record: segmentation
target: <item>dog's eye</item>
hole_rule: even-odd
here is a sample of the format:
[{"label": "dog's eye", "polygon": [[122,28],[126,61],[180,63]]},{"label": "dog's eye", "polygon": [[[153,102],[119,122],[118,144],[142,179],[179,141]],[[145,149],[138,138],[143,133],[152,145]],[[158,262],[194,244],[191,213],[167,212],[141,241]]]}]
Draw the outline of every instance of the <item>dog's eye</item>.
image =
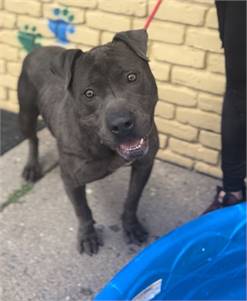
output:
[{"label": "dog's eye", "polygon": [[136,81],[137,77],[135,73],[129,73],[127,76],[127,78],[129,82],[133,82]]},{"label": "dog's eye", "polygon": [[91,89],[87,89],[84,93],[84,94],[87,98],[91,98],[95,96],[93,95],[95,95],[93,90]]}]

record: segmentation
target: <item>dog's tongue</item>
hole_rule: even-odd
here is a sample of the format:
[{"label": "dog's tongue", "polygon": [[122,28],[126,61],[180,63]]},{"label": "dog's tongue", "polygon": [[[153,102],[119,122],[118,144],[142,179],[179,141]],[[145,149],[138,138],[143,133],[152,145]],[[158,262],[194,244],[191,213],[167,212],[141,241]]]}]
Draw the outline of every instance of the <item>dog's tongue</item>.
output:
[{"label": "dog's tongue", "polygon": [[142,156],[147,152],[148,146],[147,140],[146,140],[143,138],[139,139],[137,139],[128,141],[124,143],[122,143],[118,146],[117,150],[120,156],[127,160],[132,160],[138,157]]}]

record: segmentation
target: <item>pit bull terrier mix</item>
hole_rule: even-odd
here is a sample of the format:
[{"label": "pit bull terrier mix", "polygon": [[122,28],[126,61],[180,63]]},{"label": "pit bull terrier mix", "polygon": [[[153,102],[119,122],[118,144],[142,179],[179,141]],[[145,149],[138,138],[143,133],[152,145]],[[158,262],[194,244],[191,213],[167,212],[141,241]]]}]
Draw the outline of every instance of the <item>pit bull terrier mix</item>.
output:
[{"label": "pit bull terrier mix", "polygon": [[104,177],[127,163],[132,165],[129,189],[122,216],[123,229],[129,242],[138,244],[144,242],[147,237],[147,232],[138,220],[137,215],[138,202],[152,169],[154,158],[159,146],[157,131],[154,121],[154,111],[158,96],[155,80],[150,70],[146,56],[147,48],[147,34],[145,30],[134,30],[115,34],[112,42],[92,49],[86,53],[76,49],[65,50],[59,47],[42,47],[35,50],[25,58],[18,84],[18,95],[20,107],[19,115],[21,128],[24,134],[29,140],[29,157],[23,172],[23,177],[28,181],[36,181],[41,175],[41,170],[38,159],[38,139],[36,133],[37,116],[41,114],[51,132],[56,139],[58,148],[61,174],[67,194],[73,205],[79,221],[78,239],[79,251],[91,255],[97,253],[101,244],[94,227],[94,222],[91,211],[88,205],[85,190],[86,184]]}]

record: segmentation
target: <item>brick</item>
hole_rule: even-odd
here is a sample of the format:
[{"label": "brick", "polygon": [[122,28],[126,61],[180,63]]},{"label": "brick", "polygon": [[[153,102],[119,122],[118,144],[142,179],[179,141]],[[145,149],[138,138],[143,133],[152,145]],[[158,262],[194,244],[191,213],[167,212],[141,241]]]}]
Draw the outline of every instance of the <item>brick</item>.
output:
[{"label": "brick", "polygon": [[10,45],[15,47],[19,47],[19,41],[17,39],[17,32],[13,30],[1,30],[0,33],[0,43],[2,43]]},{"label": "brick", "polygon": [[178,44],[182,44],[184,40],[185,30],[185,26],[180,24],[179,24],[166,23],[158,21],[154,21],[151,26],[149,30],[149,35],[150,39],[163,42]]},{"label": "brick", "polygon": [[48,19],[55,19],[59,18],[55,15],[54,14],[54,9],[60,8],[61,14],[63,14],[64,9],[68,10],[66,17],[64,15],[65,20],[69,19],[68,18],[68,16],[73,16],[73,20],[71,22],[74,24],[79,24],[84,22],[85,20],[85,14],[84,10],[77,8],[70,7],[68,8],[59,6],[55,4],[44,4],[43,7],[43,16]]},{"label": "brick", "polygon": [[23,61],[27,55],[28,54],[24,49],[20,49],[19,51],[19,55],[18,55],[20,60],[22,60]]},{"label": "brick", "polygon": [[19,107],[17,103],[11,102],[4,100],[0,100],[0,108],[10,111],[14,112],[18,112],[19,111]]},{"label": "brick", "polygon": [[93,48],[87,45],[81,44],[76,44],[76,47],[74,48],[80,49],[84,52],[88,51]]},{"label": "brick", "polygon": [[58,0],[58,3],[71,7],[71,6],[83,8],[95,8],[97,4],[97,0]]},{"label": "brick", "polygon": [[209,29],[205,28],[190,28],[187,30],[186,37],[186,44],[200,49],[216,52],[224,52],[221,48],[221,42],[220,40],[218,31],[216,30]]},{"label": "brick", "polygon": [[9,89],[8,94],[9,92],[9,101],[13,102],[11,103],[16,103],[17,105],[18,101],[17,92],[18,91]]},{"label": "brick", "polygon": [[[73,49],[77,48],[77,44],[73,43],[70,42],[70,43],[63,45],[62,47],[66,49],[72,49],[75,48]],[[60,44],[57,40],[56,42],[58,47],[59,45],[61,48],[61,42]],[[55,43],[51,44],[54,45],[54,44]]]},{"label": "brick", "polygon": [[4,60],[1,59],[0,62],[0,71],[1,75],[3,73],[5,73],[6,69],[6,65]]},{"label": "brick", "polygon": [[170,162],[174,164],[176,164],[180,166],[185,167],[189,169],[192,169],[193,165],[193,160],[190,159],[183,156],[181,156],[173,152],[168,149],[169,150],[159,150],[157,154],[157,158]]},{"label": "brick", "polygon": [[[59,42],[52,38],[42,38],[42,46],[61,46],[61,44]],[[68,45],[63,45],[63,47],[65,47]]]},{"label": "brick", "polygon": [[126,16],[116,15],[111,14],[97,11],[88,11],[86,14],[86,21],[88,26],[94,28],[113,32],[126,31],[130,29],[131,22],[130,18]]},{"label": "brick", "polygon": [[0,81],[2,86],[8,88],[14,89],[15,90],[17,86],[17,78],[11,75],[7,74],[2,74],[4,75],[0,75]]},{"label": "brick", "polygon": [[[185,31],[185,26],[181,24],[169,23],[158,21],[153,21],[151,26],[149,27],[148,31],[149,39],[157,41],[165,42],[170,43],[179,44],[183,43]],[[133,26],[134,29],[138,29],[143,27],[145,23],[145,19],[134,19]]]},{"label": "brick", "polygon": [[221,95],[224,93],[225,89],[225,78],[223,75],[210,73],[210,72],[198,70],[194,70],[191,68],[185,68],[177,66],[172,67],[172,82],[175,83],[194,88],[199,90]]},{"label": "brick", "polygon": [[193,1],[198,3],[207,4],[209,6],[210,6],[214,5],[214,1],[216,0],[193,0]]},{"label": "brick", "polygon": [[101,44],[105,44],[106,43],[111,42],[115,34],[116,33],[112,33],[110,32],[104,31],[101,36]]},{"label": "brick", "polygon": [[8,11],[13,12],[19,14],[24,14],[38,17],[41,16],[41,3],[38,2],[40,1],[28,0],[8,0],[6,1],[5,2],[5,9]]},{"label": "brick", "polygon": [[209,53],[208,55],[207,62],[207,68],[209,71],[218,73],[225,74],[225,64],[224,55],[222,54]]},{"label": "brick", "polygon": [[217,17],[216,8],[214,7],[208,10],[210,11],[207,12],[205,25],[210,28],[218,29],[218,21]]},{"label": "brick", "polygon": [[199,93],[198,98],[198,107],[203,110],[205,111],[212,112],[219,114],[221,114],[222,110],[222,105],[223,97],[221,96],[217,96],[210,94],[203,93]]},{"label": "brick", "polygon": [[221,120],[220,116],[215,114],[211,113],[204,112],[196,109],[178,108],[177,109],[176,119],[180,122],[194,126],[198,128],[209,130],[219,133],[220,131],[220,122]]},{"label": "brick", "polygon": [[0,59],[4,59],[8,60],[15,61],[18,59],[18,49],[8,45],[4,44],[0,44]]},{"label": "brick", "polygon": [[156,79],[157,80],[161,81],[165,81],[169,80],[169,78],[171,67],[169,64],[156,62],[157,61],[151,61],[149,64],[152,71]]},{"label": "brick", "polygon": [[155,117],[155,121],[158,128],[159,132],[178,138],[188,141],[192,142],[197,140],[198,130],[195,128],[181,124],[178,122],[174,120],[166,120],[162,118],[158,117]]},{"label": "brick", "polygon": [[[206,12],[207,8],[206,7],[190,3],[185,3],[188,1],[170,0],[166,0],[160,7],[156,15],[156,18],[162,20],[176,22],[185,24],[198,25],[202,25],[204,21],[204,16]],[[152,10],[156,2],[157,1],[152,0],[150,2],[149,9],[149,13]]]},{"label": "brick", "polygon": [[7,98],[7,89],[1,86],[0,87],[0,100],[6,100]]},{"label": "brick", "polygon": [[181,106],[189,107],[193,107],[196,106],[197,102],[196,98],[198,93],[188,88],[175,85],[167,84],[158,84],[159,98],[167,102],[175,104]]},{"label": "brick", "polygon": [[221,148],[221,135],[206,131],[202,130],[200,133],[199,140],[200,143],[205,146],[211,148],[218,150],[222,149]]},{"label": "brick", "polygon": [[0,109],[5,109],[6,111],[6,106],[4,105],[8,104],[7,100],[5,99],[1,100],[0,98]]},{"label": "brick", "polygon": [[19,63],[13,62],[8,62],[7,65],[7,70],[9,74],[17,77],[20,75],[22,64],[18,62]]},{"label": "brick", "polygon": [[122,1],[110,0],[99,0],[99,9],[100,9],[104,11],[111,12],[119,14],[132,15],[141,17],[146,16],[147,10],[146,0],[137,0],[139,1],[133,0],[126,0]]},{"label": "brick", "polygon": [[189,66],[197,68],[203,68],[204,66],[205,56],[205,52],[191,48],[192,47],[184,46],[172,45],[166,44],[154,43],[152,50],[153,57],[158,60],[179,65]]},{"label": "brick", "polygon": [[[43,38],[39,41],[42,42],[42,46],[56,46],[61,47],[61,43],[58,41],[54,39],[56,38]],[[66,49],[78,48],[76,47],[78,46],[74,43],[71,43],[71,42],[67,44],[63,44],[62,47]],[[23,58],[21,57],[21,60],[22,58],[23,60],[27,53],[26,52],[26,51],[23,51],[23,53],[21,53],[21,56],[23,55]]]},{"label": "brick", "polygon": [[166,102],[159,101],[156,106],[155,113],[156,116],[162,117],[166,119],[173,119],[175,114],[175,107],[173,105],[165,103]]},{"label": "brick", "polygon": [[196,162],[195,166],[195,170],[201,173],[205,174],[210,175],[217,178],[222,178],[222,172],[220,168],[221,167],[217,167],[206,164],[202,162]]},{"label": "brick", "polygon": [[203,161],[207,163],[216,164],[218,161],[218,152],[201,146],[200,144],[193,144],[172,138],[169,141],[169,148],[173,151],[181,155],[183,155],[193,159],[195,159]]},{"label": "brick", "polygon": [[11,29],[15,27],[16,17],[15,15],[5,11],[0,11],[0,28],[6,28]]},{"label": "brick", "polygon": [[45,37],[49,38],[53,38],[54,36],[53,34],[48,27],[47,20],[43,19],[39,19],[26,16],[18,16],[17,19],[17,25],[20,30],[24,30],[25,25],[34,26],[36,27],[36,32],[40,34]]},{"label": "brick", "polygon": [[164,148],[163,149],[167,146],[168,138],[166,135],[160,134],[159,135],[159,140],[160,148]]},{"label": "brick", "polygon": [[75,43],[79,43],[83,42],[84,43],[91,46],[95,46],[99,44],[99,39],[100,35],[99,31],[83,26],[77,26],[76,29],[75,33],[70,35],[70,41]]}]

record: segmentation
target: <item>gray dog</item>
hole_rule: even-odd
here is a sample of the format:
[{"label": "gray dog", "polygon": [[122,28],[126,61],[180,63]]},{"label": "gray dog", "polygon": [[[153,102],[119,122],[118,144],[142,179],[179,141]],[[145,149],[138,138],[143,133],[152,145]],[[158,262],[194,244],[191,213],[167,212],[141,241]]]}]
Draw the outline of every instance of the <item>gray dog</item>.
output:
[{"label": "gray dog", "polygon": [[94,222],[91,211],[87,203],[85,188],[86,184],[104,177],[127,163],[132,165],[130,185],[122,216],[123,229],[129,242],[139,244],[147,240],[147,232],[137,219],[137,208],[140,197],[151,172],[155,155],[159,145],[157,131],[154,121],[154,111],[157,100],[157,89],[155,80],[150,70],[146,56],[147,48],[147,34],[145,30],[134,30],[116,34],[111,43],[94,48],[87,52],[76,49],[65,50],[59,47],[43,47],[35,50],[25,58],[18,84],[18,95],[20,107],[19,115],[21,128],[24,134],[29,140],[29,157],[22,176],[28,181],[36,181],[41,175],[41,170],[38,159],[38,139],[36,133],[37,116],[41,114],[51,132],[56,139],[58,148],[61,174],[67,194],[73,205],[79,221],[78,237],[79,241],[79,251],[91,255],[97,253],[101,244],[94,227]]}]

